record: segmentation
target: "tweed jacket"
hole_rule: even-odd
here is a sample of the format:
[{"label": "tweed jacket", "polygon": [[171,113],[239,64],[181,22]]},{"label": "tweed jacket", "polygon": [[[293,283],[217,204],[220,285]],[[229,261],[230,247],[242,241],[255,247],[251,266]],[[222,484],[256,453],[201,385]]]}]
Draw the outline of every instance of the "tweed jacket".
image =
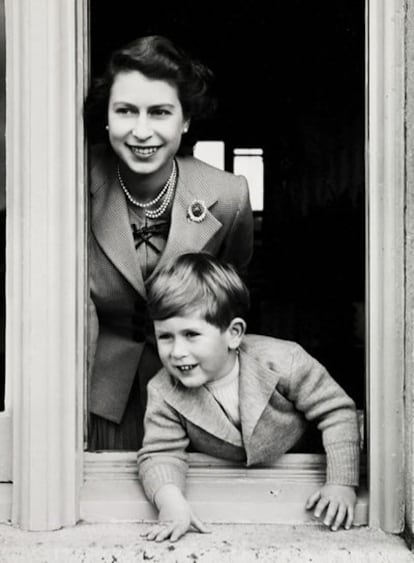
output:
[{"label": "tweed jacket", "polygon": [[[101,145],[91,153],[91,178],[90,201],[91,223],[90,244],[89,363],[90,371],[89,408],[91,412],[114,422],[121,421],[144,347],[151,345],[156,358],[156,349],[152,334],[152,323],[148,316],[145,285],[135,250],[125,196],[120,188],[117,177],[117,160],[112,152]],[[178,177],[175,196],[171,212],[171,224],[165,248],[154,271],[148,281],[156,274],[159,268],[171,258],[186,252],[205,251],[233,263],[239,271],[245,270],[251,257],[253,246],[253,217],[250,204],[247,183],[244,177],[221,171],[192,157],[177,157]],[[196,200],[204,201],[208,212],[202,222],[195,222],[188,219],[188,208]],[[155,362],[156,367],[148,377],[153,375],[161,365]]]},{"label": "tweed jacket", "polygon": [[148,400],[145,418],[145,433],[143,445],[138,454],[139,475],[148,498],[152,500],[159,487],[167,483],[174,483],[183,490],[187,468],[187,449],[190,444],[197,451],[218,457],[242,461],[248,466],[271,463],[295,444],[303,433],[307,421],[315,421],[320,431],[327,456],[327,482],[345,485],[358,485],[359,436],[355,406],[353,401],[328,373],[325,368],[296,343],[263,336],[246,335],[241,346],[239,392],[241,423],[240,431],[232,424],[210,392],[204,387],[188,389],[172,379],[164,368],[148,383]]}]

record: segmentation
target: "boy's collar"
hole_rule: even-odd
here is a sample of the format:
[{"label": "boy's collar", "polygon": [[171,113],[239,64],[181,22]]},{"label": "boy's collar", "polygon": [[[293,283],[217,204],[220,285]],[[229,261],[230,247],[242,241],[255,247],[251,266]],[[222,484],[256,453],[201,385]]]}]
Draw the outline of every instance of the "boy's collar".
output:
[{"label": "boy's collar", "polygon": [[232,368],[229,373],[220,379],[207,382],[205,385],[208,389],[217,388],[227,385],[237,377],[239,377],[240,365],[238,355],[236,355],[234,364]]},{"label": "boy's collar", "polygon": [[[234,445],[242,447],[244,442],[245,447],[247,448],[259,420],[269,402],[270,398],[275,390],[279,377],[279,373],[267,367],[249,352],[248,340],[246,336],[240,348],[240,382],[239,391],[241,399],[240,408],[243,442],[240,433],[228,419],[211,394],[204,386],[196,389],[188,389],[181,386],[164,370],[159,387],[160,392],[165,401],[191,422],[215,436]],[[212,417],[206,413],[213,411],[216,416]],[[165,386],[165,378],[169,381],[169,386]]]},{"label": "boy's collar", "polygon": [[268,404],[277,384],[279,376],[276,372],[268,368],[249,352],[245,337],[240,347],[240,382],[239,393],[241,398],[240,403],[240,412],[244,443],[246,447],[263,412]]},{"label": "boy's collar", "polygon": [[[211,393],[203,386],[193,389],[185,388],[175,381],[165,370],[164,374],[169,379],[170,385],[166,389],[165,380],[161,382],[160,389],[163,399],[179,413],[185,417],[188,421],[226,442],[238,447],[243,447],[241,435],[239,431],[230,421],[224,413]],[[214,418],[207,413],[214,412]]]}]

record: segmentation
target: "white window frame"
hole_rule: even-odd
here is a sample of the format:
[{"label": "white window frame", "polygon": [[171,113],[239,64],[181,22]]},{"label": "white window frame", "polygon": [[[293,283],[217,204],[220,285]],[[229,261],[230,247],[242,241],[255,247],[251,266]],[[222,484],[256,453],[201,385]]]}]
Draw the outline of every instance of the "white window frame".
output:
[{"label": "white window frame", "polygon": [[[86,226],[86,205],[84,174],[82,106],[86,49],[83,43],[88,34],[82,26],[86,24],[86,3],[70,0],[59,2],[52,0],[6,0],[6,200],[7,205],[6,292],[7,313],[6,328],[6,383],[7,405],[2,420],[0,459],[12,459],[12,473],[2,476],[13,481],[13,485],[1,485],[2,516],[7,512],[13,523],[27,530],[47,530],[75,524],[79,518],[79,503],[83,458],[83,382],[85,348]],[[12,439],[3,435],[12,427]]]},{"label": "white window frame", "polygon": [[[129,454],[84,454],[83,449],[83,410],[85,357],[86,219],[84,144],[81,111],[87,65],[87,2],[80,0],[6,0],[7,72],[7,243],[6,412],[0,416],[0,459],[13,461],[0,463],[3,479],[14,481],[0,485],[0,518],[7,514],[14,524],[28,530],[53,529],[74,524],[93,506],[108,506],[109,496],[103,497],[104,479],[124,481],[124,492],[135,492],[137,485],[132,475],[134,461]],[[401,438],[404,425],[403,391],[404,377],[404,252],[405,144],[404,118],[405,74],[404,45],[406,0],[368,0],[367,132],[368,271],[367,284],[368,301],[369,524],[391,532],[402,532],[404,521],[404,442]],[[213,472],[223,477],[225,483],[232,479],[264,478],[287,484],[298,480],[305,485],[320,480],[320,460],[309,457],[294,464],[294,458],[285,455],[276,468],[254,473],[220,464],[207,470],[194,459],[191,487],[197,496],[197,483],[207,485]],[[129,497],[117,497],[117,505],[125,512]],[[305,472],[314,473],[310,481],[305,479]]]}]

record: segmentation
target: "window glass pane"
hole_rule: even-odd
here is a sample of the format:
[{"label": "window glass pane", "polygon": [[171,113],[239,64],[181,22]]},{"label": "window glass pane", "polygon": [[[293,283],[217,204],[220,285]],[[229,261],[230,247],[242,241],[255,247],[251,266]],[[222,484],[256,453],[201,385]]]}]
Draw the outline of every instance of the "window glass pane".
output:
[{"label": "window glass pane", "polygon": [[222,170],[224,170],[224,165],[225,153],[224,142],[220,141],[200,141],[196,143],[194,150],[194,156],[197,158]]},{"label": "window glass pane", "polygon": [[263,179],[264,171],[262,149],[234,149],[234,173],[242,175],[246,177],[249,185],[251,202],[253,211],[263,211],[263,198],[264,188]]},{"label": "window glass pane", "polygon": [[[101,74],[111,50],[151,30],[159,29],[210,66],[216,78],[217,110],[206,122],[192,122],[190,132],[203,143],[195,144],[195,156],[220,168],[241,174],[249,179],[253,208],[262,210],[255,216],[255,247],[248,274],[253,306],[248,321],[249,331],[295,341],[322,362],[338,382],[356,401],[358,408],[363,409],[365,404],[365,186],[364,140],[365,102],[364,98],[365,56],[364,2],[340,1],[317,7],[312,3],[286,2],[278,4],[278,19],[272,17],[273,4],[263,0],[255,3],[253,11],[249,4],[232,0],[211,5],[200,21],[198,3],[184,2],[179,6],[167,2],[143,4],[133,8],[124,0],[116,4],[129,10],[130,17],[125,19],[123,10],[113,11],[113,3],[91,0],[91,75]],[[255,61],[246,79],[246,59]],[[260,168],[263,184],[258,181]]]}]

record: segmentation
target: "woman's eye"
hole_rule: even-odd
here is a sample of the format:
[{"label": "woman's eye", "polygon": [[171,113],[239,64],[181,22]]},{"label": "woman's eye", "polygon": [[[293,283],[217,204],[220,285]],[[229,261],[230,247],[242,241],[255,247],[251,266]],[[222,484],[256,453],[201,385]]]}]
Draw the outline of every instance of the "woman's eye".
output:
[{"label": "woman's eye", "polygon": [[170,335],[166,334],[158,334],[160,335],[156,335],[157,340],[162,341],[166,341],[171,338]]},{"label": "woman's eye", "polygon": [[134,112],[133,111],[131,108],[124,107],[120,107],[116,109],[116,112],[117,114],[126,115]]},{"label": "woman's eye", "polygon": [[170,115],[171,113],[170,111],[164,108],[157,108],[152,110],[152,114],[157,117],[161,117]]}]

